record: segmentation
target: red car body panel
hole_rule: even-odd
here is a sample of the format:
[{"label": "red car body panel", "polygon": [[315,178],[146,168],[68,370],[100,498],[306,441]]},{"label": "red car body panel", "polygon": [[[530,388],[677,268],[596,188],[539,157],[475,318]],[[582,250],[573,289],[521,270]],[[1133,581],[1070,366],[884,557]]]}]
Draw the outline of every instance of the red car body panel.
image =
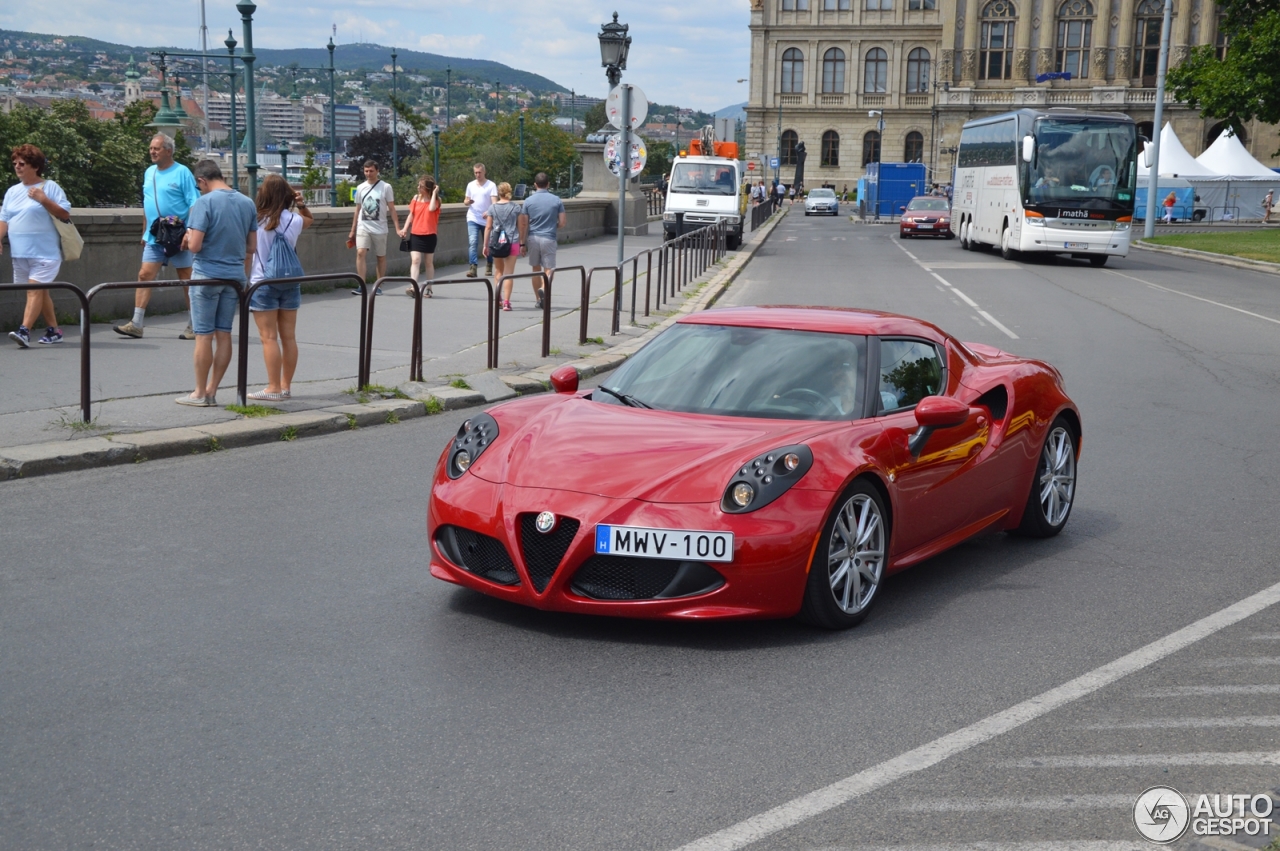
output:
[{"label": "red car body panel", "polygon": [[[456,480],[448,477],[448,448],[438,461],[426,515],[432,575],[499,598],[542,609],[634,617],[679,619],[787,617],[797,613],[818,539],[836,500],[855,478],[868,476],[884,495],[890,523],[889,572],[900,570],[940,552],[985,529],[1011,529],[1019,524],[1047,430],[1057,416],[1066,415],[1079,435],[1079,413],[1062,388],[1061,376],[1052,366],[981,345],[961,343],[927,322],[891,314],[832,308],[763,307],[714,310],[688,316],[680,322],[917,338],[932,341],[946,353],[947,380],[944,394],[966,403],[971,410],[964,425],[935,431],[915,458],[907,445],[917,427],[913,409],[850,421],[773,420],[683,413],[600,404],[587,398],[591,391],[533,396],[501,404],[487,411],[498,424],[499,438]],[[596,524],[733,532],[733,562],[710,564],[725,580],[707,593],[668,599],[605,600],[586,596],[571,588],[576,571],[594,554]],[[720,501],[733,473],[758,455],[795,443],[810,447],[814,466],[776,501],[748,513],[726,513]],[[536,590],[523,549],[521,517],[547,511],[581,523],[543,590]],[[519,578],[516,584],[495,583],[450,560],[437,535],[444,526],[459,527],[501,541]]]}]

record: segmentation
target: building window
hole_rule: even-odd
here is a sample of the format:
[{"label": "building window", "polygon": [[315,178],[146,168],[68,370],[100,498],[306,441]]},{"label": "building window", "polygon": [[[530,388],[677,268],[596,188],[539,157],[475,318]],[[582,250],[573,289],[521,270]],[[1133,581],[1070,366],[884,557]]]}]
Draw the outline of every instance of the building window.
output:
[{"label": "building window", "polygon": [[924,149],[924,137],[920,132],[912,131],[907,134],[904,151],[904,162],[911,163],[922,162]]},{"label": "building window", "polygon": [[838,48],[831,48],[826,51],[823,58],[822,93],[843,93],[844,89],[845,67],[845,52]]},{"label": "building window", "polygon": [[798,142],[798,134],[793,130],[787,130],[783,132],[781,139],[781,164],[793,166],[797,164],[797,158],[796,149]]},{"label": "building window", "polygon": [[1225,61],[1230,40],[1230,36],[1224,29],[1224,17],[1220,12],[1216,17],[1215,51],[1219,61]]},{"label": "building window", "polygon": [[841,11],[847,11],[851,9],[851,0],[823,0],[823,11],[836,11],[837,9]]},{"label": "building window", "polygon": [[1073,77],[1086,78],[1088,74],[1092,21],[1094,10],[1089,0],[1067,0],[1059,8],[1056,61],[1056,71],[1061,72],[1070,72]]},{"label": "building window", "polygon": [[907,63],[907,93],[914,93],[928,92],[929,88],[930,55],[925,48],[916,48],[909,53]]},{"label": "building window", "polygon": [[908,10],[936,10],[936,0],[908,0]]},{"label": "building window", "polygon": [[1008,0],[993,0],[983,8],[980,38],[979,69],[979,79],[1003,80],[1012,78],[1012,61],[1016,10]]},{"label": "building window", "polygon": [[1141,78],[1143,87],[1155,87],[1158,68],[1160,41],[1163,15],[1163,6],[1156,0],[1142,0],[1136,10],[1136,20],[1134,50],[1134,76]]},{"label": "building window", "polygon": [[893,9],[892,0],[866,0],[865,9],[869,11],[886,11]]},{"label": "building window", "polygon": [[862,164],[865,167],[868,163],[880,161],[880,134],[876,131],[870,131],[864,134]]},{"label": "building window", "polygon": [[828,130],[823,133],[821,151],[821,166],[839,166],[839,135],[836,131]]},{"label": "building window", "polygon": [[801,51],[795,48],[789,48],[782,54],[781,93],[800,93],[804,91],[804,63]]},{"label": "building window", "polygon": [[864,65],[864,82],[863,91],[867,93],[883,93],[887,91],[887,74],[888,64],[886,52],[880,48],[873,48],[867,52]]},{"label": "building window", "polygon": [[782,11],[807,11],[809,7],[808,4],[808,0],[782,0]]}]

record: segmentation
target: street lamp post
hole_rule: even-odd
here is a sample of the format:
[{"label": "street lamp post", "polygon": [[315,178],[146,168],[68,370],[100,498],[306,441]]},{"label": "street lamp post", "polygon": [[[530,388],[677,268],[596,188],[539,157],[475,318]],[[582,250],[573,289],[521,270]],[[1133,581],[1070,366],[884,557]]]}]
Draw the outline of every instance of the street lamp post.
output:
[{"label": "street lamp post", "polygon": [[330,203],[332,207],[337,207],[336,168],[336,106],[334,56],[335,45],[331,36],[327,45],[329,57],[329,96],[330,130]]},{"label": "street lamp post", "polygon": [[780,183],[780,173],[782,161],[782,136],[783,110],[781,96],[778,94],[778,115],[777,138],[777,159],[778,165],[775,169],[775,183]]},{"label": "street lamp post", "polygon": [[433,168],[434,178],[438,184],[440,180],[440,166],[439,162],[440,144],[440,128],[437,126],[433,126],[432,131],[434,142]]},{"label": "street lamp post", "polygon": [[252,18],[257,6],[250,0],[241,0],[236,7],[241,14],[243,25],[244,49],[240,57],[246,68],[245,88],[246,92],[246,140],[248,151],[246,167],[249,177],[249,197],[256,197],[258,164],[256,160],[256,111],[254,91],[254,74],[253,69],[255,58],[252,45]]},{"label": "street lamp post", "polygon": [[576,136],[576,91],[571,88],[571,135]]},{"label": "street lamp post", "polygon": [[501,96],[500,93],[500,82],[496,79],[494,82],[494,112],[495,118],[500,115]]},{"label": "street lamp post", "polygon": [[399,177],[398,158],[398,111],[395,106],[395,100],[398,96],[397,77],[397,53],[394,47],[391,53],[392,65],[393,91],[393,101],[392,105],[393,117],[392,139],[393,145],[393,168],[392,172],[394,177]]},{"label": "street lamp post", "polygon": [[451,128],[451,68],[447,67],[446,72],[446,128]]},{"label": "street lamp post", "polygon": [[882,159],[882,148],[885,125],[882,110],[868,110],[868,117],[877,117],[877,137],[874,148],[876,171],[876,179],[874,183],[874,220],[878,221],[879,215],[879,203],[880,199],[879,186],[881,175],[879,167]]},{"label": "street lamp post", "polygon": [[1159,172],[1160,142],[1163,119],[1163,107],[1169,48],[1172,10],[1172,0],[1165,0],[1164,5],[1160,49],[1158,63],[1157,85],[1152,137],[1148,189],[1144,228],[1144,240],[1154,236],[1154,220],[1156,215]]},{"label": "street lamp post", "polygon": [[230,118],[230,142],[232,185],[235,191],[239,192],[238,175],[238,157],[236,107],[236,81],[237,73],[235,51],[237,44],[231,29],[228,29],[228,37],[224,41],[229,57],[229,96]]},{"label": "street lamp post", "polygon": [[[611,23],[604,23],[598,36],[602,61],[611,89],[618,87],[621,82],[622,72],[625,68],[631,40],[628,34],[629,24],[618,24],[618,14],[614,11]],[[624,86],[621,93],[622,97],[620,117],[619,182],[617,262],[621,266],[624,258],[626,190],[630,167],[630,138],[631,91],[630,86]],[[615,298],[618,312],[621,307],[621,287],[615,287]]]},{"label": "street lamp post", "polygon": [[519,133],[519,168],[523,171],[525,167],[525,151],[524,136],[525,118],[523,112],[518,115]]}]

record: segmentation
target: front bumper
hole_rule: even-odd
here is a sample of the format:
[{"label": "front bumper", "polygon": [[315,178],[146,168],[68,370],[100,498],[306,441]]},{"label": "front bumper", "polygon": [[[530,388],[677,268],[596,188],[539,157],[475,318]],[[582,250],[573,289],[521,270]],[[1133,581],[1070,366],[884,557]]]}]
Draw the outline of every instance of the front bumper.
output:
[{"label": "front bumper", "polygon": [[[431,575],[502,599],[541,609],[627,617],[681,619],[790,617],[799,610],[811,554],[831,500],[831,493],[794,488],[772,504],[750,514],[728,515],[717,504],[659,504],[542,488],[524,488],[487,482],[471,474],[454,481],[437,480],[428,504],[427,519]],[[619,557],[605,565],[595,555],[595,527],[601,524],[733,532],[734,561],[705,564],[724,581],[707,583],[705,570],[688,568],[679,578],[668,560]],[[544,510],[556,513],[560,531],[569,520],[579,523],[570,538],[554,543],[555,531],[543,537],[535,530],[531,519]],[[446,539],[457,528],[483,538],[484,553],[462,553]],[[663,588],[669,596],[656,598]],[[472,565],[455,563],[473,559]]]},{"label": "front bumper", "polygon": [[917,222],[912,220],[900,221],[900,232],[905,234],[918,235],[935,235],[947,237],[952,234],[950,222]]}]

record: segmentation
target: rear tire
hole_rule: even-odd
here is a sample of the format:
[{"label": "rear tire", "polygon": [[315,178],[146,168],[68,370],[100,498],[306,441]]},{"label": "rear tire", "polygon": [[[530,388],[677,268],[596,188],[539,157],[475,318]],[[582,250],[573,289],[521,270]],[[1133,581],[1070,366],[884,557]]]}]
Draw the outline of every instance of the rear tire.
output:
[{"label": "rear tire", "polygon": [[969,224],[967,221],[960,224],[960,246],[962,249],[967,251],[972,250],[969,234]]},{"label": "rear tire", "polygon": [[876,598],[884,579],[889,540],[887,517],[879,492],[866,480],[857,480],[839,497],[826,523],[809,572],[799,617],[808,623],[831,630],[846,629],[856,625],[865,618]]},{"label": "rear tire", "polygon": [[1007,226],[1002,230],[1000,248],[1002,258],[1008,261],[1017,260],[1018,252],[1011,247],[1011,228]]},{"label": "rear tire", "polygon": [[1077,438],[1065,417],[1059,416],[1050,427],[1038,459],[1021,522],[1016,531],[1020,535],[1042,538],[1055,536],[1064,528],[1074,503],[1076,480],[1076,448]]}]

